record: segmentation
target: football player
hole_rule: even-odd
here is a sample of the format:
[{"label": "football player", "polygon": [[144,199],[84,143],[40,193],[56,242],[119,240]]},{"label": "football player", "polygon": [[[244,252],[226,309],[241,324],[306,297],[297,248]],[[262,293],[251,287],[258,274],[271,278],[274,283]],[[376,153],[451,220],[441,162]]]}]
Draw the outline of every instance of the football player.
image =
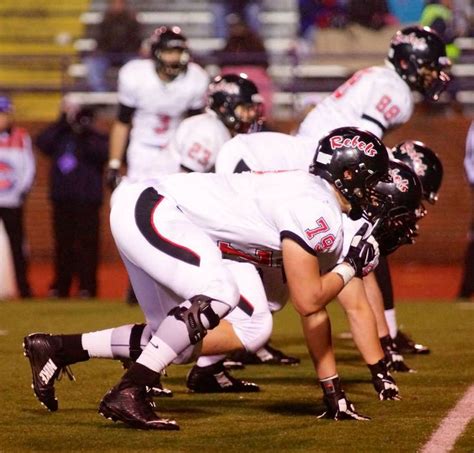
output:
[{"label": "football player", "polygon": [[150,39],[150,58],[134,60],[126,64],[120,69],[118,79],[118,114],[111,131],[108,168],[106,177],[109,186],[114,189],[120,181],[120,169],[125,151],[127,151],[127,177],[132,181],[142,180],[164,174],[179,172],[179,162],[169,146],[172,135],[185,115],[191,111],[198,111],[204,109],[209,78],[207,74],[198,64],[191,62],[186,38],[179,27],[162,27],[155,30]]},{"label": "football player", "polygon": [[219,150],[223,144],[235,135],[245,133],[258,131],[263,123],[263,100],[256,86],[244,73],[218,76],[210,83],[208,91],[208,103],[205,113],[193,116],[182,121],[177,130],[171,143],[172,150],[179,156],[181,169],[188,172],[209,172],[214,170],[215,161]]},{"label": "football player", "polygon": [[[434,205],[438,199],[438,194],[442,182],[443,174],[443,168],[442,163],[436,153],[423,143],[419,141],[409,140],[404,140],[391,149],[391,153],[394,158],[403,162],[409,166],[416,174],[420,180],[422,186],[423,200],[430,204]],[[387,321],[391,336],[396,345],[401,354],[428,354],[430,351],[427,346],[417,343],[410,338],[407,334],[398,329],[395,310],[391,277],[390,272],[386,258],[382,255],[379,265],[375,271],[375,275],[382,293],[383,301],[385,309],[385,317]],[[418,214],[418,221],[426,214],[426,210],[423,206]]]},{"label": "football player", "polygon": [[[267,266],[284,265],[293,304],[302,318],[305,336],[311,355],[319,358],[315,364],[323,388],[328,417],[336,419],[365,420],[346,397],[339,381],[331,342],[329,321],[325,307],[344,287],[357,283],[367,270],[376,265],[379,249],[365,224],[354,236],[346,254],[341,260],[343,244],[342,213],[359,218],[376,199],[373,186],[388,174],[389,160],[385,146],[372,134],[344,127],[328,135],[324,144],[326,158],[310,172],[303,171],[257,174],[251,173],[224,175],[192,173],[172,175],[159,180],[123,185],[117,191],[111,211],[111,226],[113,235],[152,333],[151,339],[118,384],[105,394],[98,411],[104,416],[140,429],[178,429],[176,422],[159,417],[149,404],[146,388],[153,386],[164,367],[176,360],[183,361],[202,349],[202,353],[211,354],[226,341],[230,349],[244,347],[237,333],[229,329],[230,324],[220,320],[241,302],[241,288],[222,258],[221,249],[235,249],[234,257],[248,261],[256,261]],[[25,338],[25,352],[30,361],[35,395],[51,410],[57,409],[53,383],[63,368],[72,363],[113,353],[113,329],[89,334],[66,336],[32,334]],[[398,389],[387,371],[380,346],[369,352],[368,363],[373,375],[373,381],[381,397],[397,398]],[[255,271],[245,284],[258,290],[261,299],[266,303],[265,292],[259,274]],[[243,300],[243,311],[252,312],[252,301]]]},{"label": "football player", "polygon": [[450,80],[449,70],[451,64],[446,55],[445,44],[436,32],[427,27],[409,26],[397,32],[392,39],[384,66],[374,66],[359,70],[349,79],[310,111],[301,123],[297,135],[312,137],[318,140],[330,130],[344,126],[354,126],[371,132],[381,139],[386,130],[405,123],[409,120],[413,112],[414,102],[412,91],[416,91],[427,99],[436,101]]}]

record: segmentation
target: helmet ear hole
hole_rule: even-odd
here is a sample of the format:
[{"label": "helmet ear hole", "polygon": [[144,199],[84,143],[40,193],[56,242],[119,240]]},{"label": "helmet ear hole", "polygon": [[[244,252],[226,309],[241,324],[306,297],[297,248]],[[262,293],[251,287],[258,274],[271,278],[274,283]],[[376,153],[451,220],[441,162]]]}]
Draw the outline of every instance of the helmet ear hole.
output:
[{"label": "helmet ear hole", "polygon": [[349,169],[345,169],[343,173],[343,179],[346,181],[350,181],[352,180],[354,175],[353,176],[353,171]]}]

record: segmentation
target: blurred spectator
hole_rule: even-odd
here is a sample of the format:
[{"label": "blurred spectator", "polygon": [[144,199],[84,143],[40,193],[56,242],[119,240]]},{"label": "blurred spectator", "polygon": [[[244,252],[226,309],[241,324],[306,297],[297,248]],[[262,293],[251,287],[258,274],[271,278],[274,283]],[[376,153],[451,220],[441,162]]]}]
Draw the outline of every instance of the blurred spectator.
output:
[{"label": "blurred spectator", "polygon": [[16,282],[19,295],[23,298],[32,297],[31,289],[27,278],[27,258],[24,234],[23,215],[23,209],[27,195],[31,188],[34,178],[36,167],[32,149],[30,136],[25,129],[15,126],[13,122],[13,107],[9,98],[5,96],[0,96],[0,218],[3,222],[9,240],[13,258]]},{"label": "blurred spectator", "polygon": [[466,250],[463,274],[462,280],[458,296],[459,298],[468,299],[474,294],[474,121],[472,121],[467,135],[466,142],[464,165],[466,176],[471,189],[471,219],[470,230],[468,236],[468,245]]},{"label": "blurred spectator", "polygon": [[244,20],[238,15],[233,14],[228,16],[229,32],[229,36],[224,47],[215,53],[222,75],[245,73],[256,85],[264,101],[265,111],[270,115],[272,108],[272,98],[274,89],[273,82],[267,71],[269,64],[268,54],[265,48],[263,40],[258,33],[254,32]]},{"label": "blurred spectator", "polygon": [[212,0],[211,6],[214,17],[214,31],[215,37],[225,39],[229,37],[228,20],[228,15],[235,14],[243,18],[253,32],[258,34],[261,30],[261,24],[259,16],[262,9],[262,0]]},{"label": "blurred spectator", "polygon": [[87,77],[90,88],[94,91],[106,91],[110,88],[107,83],[107,72],[110,67],[119,67],[132,59],[137,57],[142,42],[141,29],[141,25],[137,20],[134,12],[127,7],[126,0],[109,0],[108,6],[102,21],[98,26],[97,46],[94,52],[83,59],[87,67]]},{"label": "blurred spectator", "polygon": [[387,25],[391,25],[397,22],[395,18],[390,14],[386,0],[368,0],[364,1],[356,0],[349,0],[349,21],[356,23],[370,29],[379,30]]},{"label": "blurred spectator", "polygon": [[428,1],[422,13],[420,24],[424,26],[428,26],[437,32],[442,38],[446,44],[446,52],[448,57],[452,60],[456,60],[460,54],[460,48],[453,42],[457,36],[457,32],[455,28],[453,12],[452,10],[453,4],[452,0],[433,0]]},{"label": "blurred spectator", "polygon": [[401,25],[418,23],[420,19],[422,11],[425,5],[425,0],[387,0],[388,6],[390,12],[398,21]]},{"label": "blurred spectator", "polygon": [[331,27],[336,28],[341,28],[345,26],[347,22],[347,8],[348,0],[298,0],[298,13],[299,17],[298,40],[295,50],[299,56],[309,55],[313,52],[315,45],[317,29],[327,28]]},{"label": "blurred spectator", "polygon": [[79,276],[79,296],[83,298],[95,297],[97,293],[97,272],[99,245],[99,212],[103,199],[103,169],[108,157],[108,137],[94,129],[95,111],[89,107],[84,108],[66,98],[63,102],[63,112],[58,120],[44,129],[37,137],[36,144],[41,151],[52,159],[50,174],[50,196],[53,207],[53,228],[55,244],[55,276],[49,292],[50,297],[69,297],[70,290],[74,274]]}]

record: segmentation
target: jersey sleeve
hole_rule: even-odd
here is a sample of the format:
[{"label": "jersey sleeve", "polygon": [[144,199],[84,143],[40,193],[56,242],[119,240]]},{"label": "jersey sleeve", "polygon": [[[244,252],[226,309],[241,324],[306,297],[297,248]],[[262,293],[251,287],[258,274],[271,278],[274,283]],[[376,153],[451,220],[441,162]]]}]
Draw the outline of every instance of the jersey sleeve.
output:
[{"label": "jersey sleeve", "polygon": [[118,77],[118,102],[123,105],[134,108],[138,105],[136,84],[137,80],[137,76],[133,74],[133,67],[130,63],[126,64],[119,70]]},{"label": "jersey sleeve", "polygon": [[393,81],[384,77],[377,78],[371,89],[367,90],[367,95],[364,109],[363,110],[360,127],[373,133],[380,138],[387,130],[404,123],[408,121],[412,114],[413,110],[413,102],[410,91],[407,87],[394,84]]},{"label": "jersey sleeve", "polygon": [[325,254],[331,254],[340,248],[342,238],[341,229],[341,216],[336,214],[326,203],[317,201],[309,197],[292,201],[280,207],[277,222],[280,233],[281,240],[287,238],[293,240],[309,253],[318,257]]}]

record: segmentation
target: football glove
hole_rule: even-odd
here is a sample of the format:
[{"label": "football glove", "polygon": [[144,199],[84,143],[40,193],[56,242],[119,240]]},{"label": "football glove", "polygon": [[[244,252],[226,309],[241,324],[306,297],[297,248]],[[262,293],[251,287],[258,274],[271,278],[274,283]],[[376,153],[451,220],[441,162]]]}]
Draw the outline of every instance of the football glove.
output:
[{"label": "football glove", "polygon": [[336,420],[347,420],[366,421],[371,418],[360,414],[355,411],[355,408],[352,402],[346,398],[344,391],[341,390],[340,392],[324,396],[324,400],[327,410],[317,417],[320,418],[326,418]]},{"label": "football glove", "polygon": [[119,184],[121,180],[120,169],[110,168],[111,167],[107,168],[105,178],[107,187],[112,191],[116,189]]},{"label": "football glove", "polygon": [[391,376],[386,363],[384,360],[380,360],[380,361],[373,365],[368,366],[371,372],[372,376],[372,382],[375,389],[378,395],[380,400],[400,400],[399,390],[392,376]]},{"label": "football glove", "polygon": [[369,226],[366,222],[357,232],[352,239],[347,255],[344,257],[344,261],[353,267],[355,271],[355,276],[360,278],[366,275],[377,266],[379,257],[379,247],[377,242],[373,236],[368,232]]},{"label": "football glove", "polygon": [[401,372],[406,372],[413,373],[417,370],[412,369],[404,362],[404,358],[400,353],[396,345],[389,334],[385,337],[380,338],[380,340],[384,353],[387,366],[390,371]]}]

